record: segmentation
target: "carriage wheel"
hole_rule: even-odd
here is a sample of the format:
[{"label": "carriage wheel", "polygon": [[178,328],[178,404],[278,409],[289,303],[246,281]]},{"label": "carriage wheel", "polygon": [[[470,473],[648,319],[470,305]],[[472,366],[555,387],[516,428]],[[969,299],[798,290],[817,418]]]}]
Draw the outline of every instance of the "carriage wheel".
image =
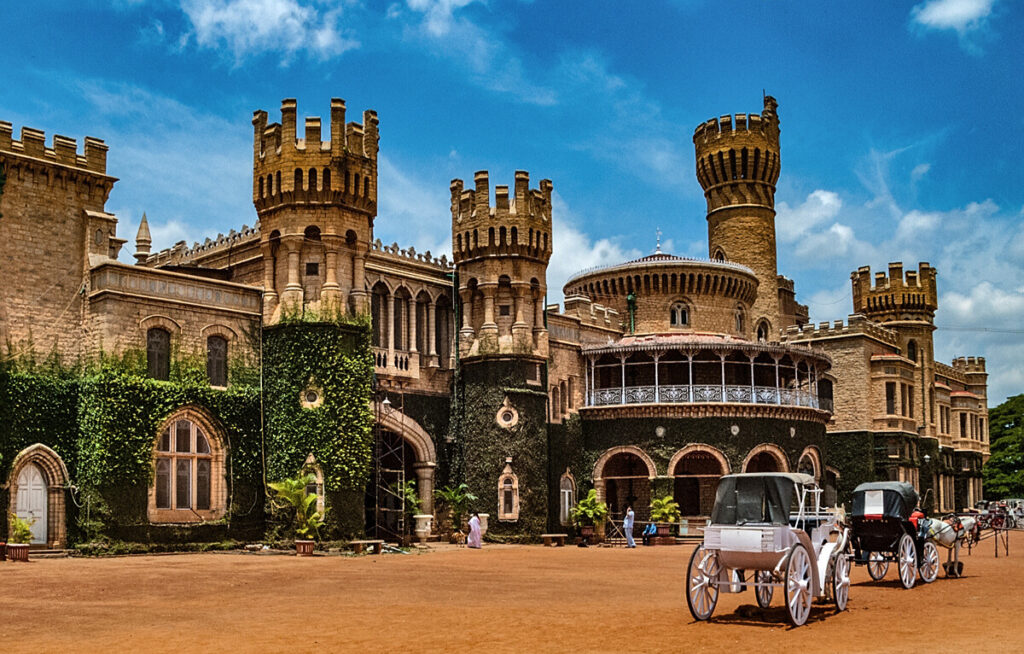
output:
[{"label": "carriage wheel", "polygon": [[841,553],[837,555],[833,568],[833,572],[831,577],[832,591],[832,596],[836,604],[837,611],[842,612],[847,608],[850,584],[850,563],[848,555]]},{"label": "carriage wheel", "polygon": [[880,552],[870,552],[867,566],[870,577],[874,580],[878,581],[884,578],[887,573],[889,567],[889,563]]},{"label": "carriage wheel", "polygon": [[916,549],[913,540],[909,534],[904,534],[899,541],[898,552],[898,568],[900,580],[905,589],[909,589],[913,587],[916,581],[917,565]]},{"label": "carriage wheel", "polygon": [[[755,586],[755,593],[757,601],[759,607],[765,609],[769,608],[773,595],[773,586]],[[770,583],[774,580],[770,571],[761,570],[756,572],[754,579],[756,583],[763,584]]]},{"label": "carriage wheel", "polygon": [[718,579],[720,568],[716,551],[706,549],[701,544],[691,555],[688,567],[687,580],[687,591],[686,595],[688,607],[694,618],[702,621],[710,619],[717,603],[719,592],[718,585]]},{"label": "carriage wheel", "polygon": [[931,583],[937,578],[940,561],[938,549],[933,541],[927,540],[924,544],[923,549],[922,560],[919,567],[922,581],[926,583]]},{"label": "carriage wheel", "polygon": [[785,578],[786,603],[790,622],[795,626],[800,626],[805,623],[811,611],[813,582],[810,560],[807,550],[802,544],[796,543],[788,556]]}]

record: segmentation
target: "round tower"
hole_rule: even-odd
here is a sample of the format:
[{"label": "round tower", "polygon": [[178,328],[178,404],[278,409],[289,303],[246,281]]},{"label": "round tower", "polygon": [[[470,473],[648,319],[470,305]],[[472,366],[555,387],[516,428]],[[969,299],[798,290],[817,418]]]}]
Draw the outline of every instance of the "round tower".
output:
[{"label": "round tower", "polygon": [[370,246],[377,203],[377,158],[379,138],[377,112],[364,110],[362,123],[345,123],[345,101],[334,97],[331,102],[329,141],[322,139],[320,117],[306,117],[304,138],[296,136],[296,100],[282,100],[281,122],[268,124],[266,111],[254,111],[254,154],[253,201],[259,217],[264,274],[264,319],[276,323],[282,311],[299,311],[306,305],[319,303],[324,309],[345,312],[365,311],[364,267]]},{"label": "round tower", "polygon": [[541,180],[539,189],[529,189],[529,174],[525,171],[515,172],[514,195],[510,198],[508,185],[495,186],[495,203],[491,206],[488,172],[479,170],[474,177],[474,189],[465,189],[462,180],[456,179],[451,182],[452,246],[458,275],[461,304],[460,355],[463,359],[493,355],[525,355],[545,360],[548,352],[544,313],[547,265],[551,254],[551,181]]},{"label": "round tower", "polygon": [[776,99],[766,95],[762,114],[739,114],[711,119],[697,127],[693,136],[696,158],[696,175],[704,191],[707,203],[709,254],[712,259],[740,263],[753,270],[759,281],[759,292],[753,306],[751,325],[754,331],[776,336],[782,326],[780,316],[776,251],[774,192],[780,169],[779,124]]}]

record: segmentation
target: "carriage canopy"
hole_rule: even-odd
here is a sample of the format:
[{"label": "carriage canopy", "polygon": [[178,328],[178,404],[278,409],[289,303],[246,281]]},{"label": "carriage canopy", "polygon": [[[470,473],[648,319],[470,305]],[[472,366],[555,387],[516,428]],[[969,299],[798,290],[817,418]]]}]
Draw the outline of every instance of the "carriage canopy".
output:
[{"label": "carriage canopy", "polygon": [[711,524],[741,525],[749,523],[768,523],[778,525],[788,525],[795,497],[794,489],[799,486],[815,484],[814,478],[808,474],[790,473],[748,473],[744,474],[727,475],[720,478],[713,512],[711,518]]},{"label": "carriage canopy", "polygon": [[853,504],[853,517],[875,516],[891,517],[907,520],[919,501],[919,495],[910,483],[890,481],[891,482],[873,482],[860,484],[854,489]]}]

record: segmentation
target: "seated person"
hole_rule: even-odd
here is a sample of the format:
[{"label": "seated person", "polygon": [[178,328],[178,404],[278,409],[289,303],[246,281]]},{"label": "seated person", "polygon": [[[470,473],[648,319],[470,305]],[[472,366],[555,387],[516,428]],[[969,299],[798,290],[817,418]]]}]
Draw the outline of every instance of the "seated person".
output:
[{"label": "seated person", "polygon": [[644,545],[650,545],[650,539],[657,534],[657,529],[655,523],[649,523],[644,529],[642,533],[642,541]]}]

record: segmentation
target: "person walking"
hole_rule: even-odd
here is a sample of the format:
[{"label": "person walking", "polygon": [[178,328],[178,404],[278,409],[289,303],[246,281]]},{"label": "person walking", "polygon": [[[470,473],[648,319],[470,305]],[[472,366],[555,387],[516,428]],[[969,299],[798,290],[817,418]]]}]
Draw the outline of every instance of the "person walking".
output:
[{"label": "person walking", "polygon": [[469,532],[466,543],[468,547],[478,549],[482,548],[481,522],[478,513],[474,512],[472,517],[469,521]]},{"label": "person walking", "polygon": [[623,529],[625,533],[628,548],[635,548],[635,542],[633,537],[634,517],[634,512],[631,506],[627,506],[626,513],[623,522]]}]

